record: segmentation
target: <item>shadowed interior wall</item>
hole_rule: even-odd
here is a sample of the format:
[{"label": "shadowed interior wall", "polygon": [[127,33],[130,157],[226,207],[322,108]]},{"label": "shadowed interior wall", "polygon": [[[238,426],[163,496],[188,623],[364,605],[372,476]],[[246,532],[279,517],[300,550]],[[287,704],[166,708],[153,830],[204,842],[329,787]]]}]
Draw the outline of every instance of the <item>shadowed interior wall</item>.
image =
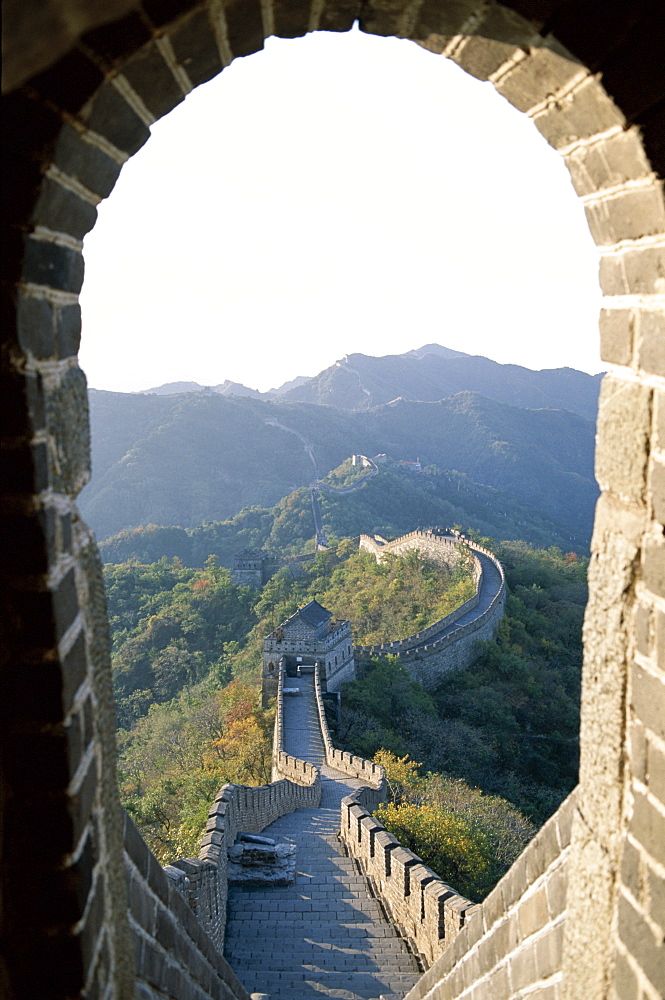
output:
[{"label": "shadowed interior wall", "polygon": [[115,779],[115,745],[108,634],[101,571],[94,540],[77,513],[76,498],[89,476],[89,437],[85,380],[75,360],[81,331],[78,297],[83,278],[82,238],[95,224],[97,203],[110,194],[123,163],[148,140],[150,125],[239,56],[253,53],[270,34],[291,38],[316,29],[346,31],[357,21],[364,32],[411,38],[495,86],[564,156],[599,249],[603,304],[600,327],[602,357],[610,369],[601,393],[596,470],[602,493],[596,513],[585,632],[580,781],[574,807],[561,991],[568,998],[660,996],[664,991],[662,949],[665,822],[664,640],[665,632],[665,215],[662,180],[665,175],[664,8],[655,0],[610,0],[602,5],[566,0],[425,0],[421,2],[328,0],[6,0],[4,132],[12,138],[3,176],[3,569],[2,827],[6,995],[19,997],[132,996],[134,979],[123,868],[122,819]]}]

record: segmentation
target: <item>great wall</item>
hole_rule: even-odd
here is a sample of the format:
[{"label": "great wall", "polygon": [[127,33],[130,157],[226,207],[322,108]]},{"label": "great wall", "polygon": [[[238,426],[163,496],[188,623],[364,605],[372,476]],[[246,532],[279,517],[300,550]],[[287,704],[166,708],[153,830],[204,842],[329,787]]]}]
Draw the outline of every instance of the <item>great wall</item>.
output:
[{"label": "great wall", "polygon": [[360,535],[360,549],[371,553],[379,560],[386,555],[401,555],[409,551],[419,551],[427,558],[455,567],[465,553],[470,560],[475,592],[471,598],[448,615],[421,631],[403,639],[371,646],[354,646],[354,654],[358,660],[378,656],[395,655],[406,666],[415,678],[427,688],[433,686],[444,673],[467,666],[473,661],[479,641],[494,638],[505,607],[505,574],[500,562],[491,551],[458,533],[449,535],[430,531],[416,530],[390,542],[376,536]]},{"label": "great wall", "polygon": [[[436,997],[457,997],[480,978],[486,983],[487,998],[510,996],[509,984],[534,996],[548,996],[560,980],[567,869],[573,796],[564,803],[482,904],[471,903],[406,849],[373,818],[372,812],[386,797],[386,774],[381,766],[334,748],[329,735],[317,667],[285,685],[285,670],[279,672],[273,747],[273,782],[257,788],[229,785],[222,788],[211,808],[198,859],[177,860],[161,871],[128,817],[125,826],[131,922],[137,942],[137,975],[142,997],[175,996],[311,1000],[321,996],[375,999],[390,996],[421,1000],[436,986]],[[227,857],[239,834],[262,832],[264,836],[297,848],[295,880],[289,885],[227,885]]]},{"label": "great wall", "polygon": [[[603,298],[599,326],[600,356],[610,371],[602,383],[597,426],[596,475],[601,491],[595,518],[585,624],[578,787],[410,992],[410,1000],[657,1000],[665,994],[665,728],[665,380],[663,286],[665,263],[663,7],[652,0],[614,0],[598,17],[588,4],[557,0],[434,0],[430,3],[256,0],[5,0],[3,28],[3,109],[12,152],[5,159],[2,362],[4,494],[2,773],[2,988],[11,1000],[165,1000],[247,999],[247,992],[122,811],[119,803],[108,625],[99,555],[76,501],[91,472],[85,378],[78,365],[84,236],[95,226],[98,203],[109,196],[124,165],[150,138],[150,126],[239,57],[252,57],[272,35],[293,39],[317,30],[367,33],[409,40],[498,90],[561,155],[597,245]],[[279,810],[291,796],[311,794],[310,784],[293,781],[281,792],[251,792],[257,806]],[[209,835],[213,845],[227,815],[243,817],[244,789],[218,802]],[[209,907],[221,924],[222,912],[211,889]],[[183,884],[196,882],[198,859]],[[469,225],[483,224],[469,205]]]}]

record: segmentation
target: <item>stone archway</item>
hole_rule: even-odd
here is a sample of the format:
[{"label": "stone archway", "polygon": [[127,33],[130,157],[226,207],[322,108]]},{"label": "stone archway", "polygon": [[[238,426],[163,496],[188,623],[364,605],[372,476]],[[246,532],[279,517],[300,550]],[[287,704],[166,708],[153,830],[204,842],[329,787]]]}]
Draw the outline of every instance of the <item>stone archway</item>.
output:
[{"label": "stone archway", "polygon": [[[612,368],[601,395],[596,472],[602,489],[596,517],[586,625],[580,784],[569,907],[575,914],[568,934],[566,996],[605,996],[615,976],[651,976],[633,928],[655,926],[661,918],[631,874],[637,865],[643,882],[664,863],[653,833],[663,825],[662,761],[663,637],[665,633],[665,345],[663,314],[665,271],[663,28],[658,2],[616,2],[598,20],[569,0],[425,0],[416,3],[276,0],[116,0],[79,5],[73,0],[13,3],[7,3],[8,76],[4,118],[15,147],[7,171],[3,362],[7,485],[5,504],[8,666],[5,706],[4,790],[8,937],[16,952],[11,972],[18,982],[37,982],[45,966],[55,968],[40,996],[62,996],[109,983],[114,996],[128,996],[133,977],[122,863],[122,820],[115,786],[112,696],[103,590],[94,540],[76,512],[76,497],[88,477],[88,431],[85,381],[75,361],[81,329],[78,296],[83,278],[82,237],[95,224],[96,204],[110,193],[123,163],[147,141],[150,124],[182,101],[188,91],[219,73],[233,58],[259,50],[268,34],[294,37],[316,29],[346,31],[357,21],[368,32],[409,38],[494,84],[564,156],[600,251],[604,304],[601,320],[601,356]],[[50,833],[44,846],[44,812]]]}]

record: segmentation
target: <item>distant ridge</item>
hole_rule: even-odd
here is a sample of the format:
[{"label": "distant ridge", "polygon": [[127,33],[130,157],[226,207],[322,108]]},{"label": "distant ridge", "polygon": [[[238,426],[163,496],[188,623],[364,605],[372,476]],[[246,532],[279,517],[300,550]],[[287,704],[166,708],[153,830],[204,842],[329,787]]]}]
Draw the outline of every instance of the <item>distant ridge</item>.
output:
[{"label": "distant ridge", "polygon": [[332,407],[201,392],[167,395],[121,394],[90,390],[90,409],[93,438],[93,475],[80,500],[82,512],[100,539],[126,528],[152,523],[194,527],[206,520],[223,520],[252,505],[271,506],[298,486],[306,486],[312,481],[312,461],[302,442],[306,439],[316,457],[319,477],[340,464],[349,454],[387,454],[399,462],[420,457],[422,464],[466,474],[473,482],[500,489],[562,524],[571,524],[587,532],[598,490],[593,479],[594,424],[564,408],[527,409],[506,404],[468,390],[437,401],[404,400],[346,414]]},{"label": "distant ridge", "polygon": [[258,390],[248,387],[243,384],[228,380],[213,386],[204,386],[196,382],[188,381],[178,381],[168,383],[140,391],[136,394],[147,395],[173,395],[196,392],[212,392],[222,395],[233,395],[241,397],[263,398],[268,399],[282,394],[307,382],[309,377],[299,376],[276,388],[272,388],[263,393]]},{"label": "distant ridge", "polygon": [[461,391],[473,391],[507,404],[527,408],[564,408],[595,421],[601,375],[592,375],[570,368],[535,371],[515,364],[500,364],[485,357],[470,355],[434,344],[429,344],[404,354],[375,357],[358,354],[347,355],[316,376],[279,396],[280,402],[310,402],[346,411],[366,410],[399,398],[414,401],[437,401]]},{"label": "distant ridge", "polygon": [[501,402],[525,408],[564,408],[595,422],[601,375],[590,375],[572,368],[533,370],[516,364],[501,364],[485,357],[472,355],[432,343],[402,354],[374,357],[358,353],[345,356],[313,377],[299,376],[265,392],[228,380],[216,385],[202,386],[195,382],[179,381],[145,390],[141,394],[166,395],[201,392],[290,403],[313,403],[349,412],[369,409],[397,400],[434,402],[463,391],[475,392]]}]

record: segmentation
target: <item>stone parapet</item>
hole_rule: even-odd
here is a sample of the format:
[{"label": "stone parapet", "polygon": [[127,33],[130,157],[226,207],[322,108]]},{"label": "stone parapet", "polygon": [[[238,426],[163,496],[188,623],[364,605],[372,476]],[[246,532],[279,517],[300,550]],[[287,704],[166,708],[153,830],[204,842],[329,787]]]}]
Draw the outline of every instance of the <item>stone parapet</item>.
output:
[{"label": "stone parapet", "polygon": [[363,803],[374,809],[387,798],[387,782],[385,768],[379,765],[346,751],[339,750],[333,747],[328,728],[323,701],[319,670],[316,669],[314,676],[316,705],[324,747],[326,763],[337,770],[352,777],[365,782],[364,786],[356,791],[361,796]]},{"label": "stone parapet", "polygon": [[424,864],[418,856],[403,847],[369,812],[364,789],[359,790],[343,799],[341,809],[341,836],[349,852],[358,862],[363,872],[370,882],[374,892],[384,905],[396,927],[426,968],[432,965],[479,907],[460,895]]}]

